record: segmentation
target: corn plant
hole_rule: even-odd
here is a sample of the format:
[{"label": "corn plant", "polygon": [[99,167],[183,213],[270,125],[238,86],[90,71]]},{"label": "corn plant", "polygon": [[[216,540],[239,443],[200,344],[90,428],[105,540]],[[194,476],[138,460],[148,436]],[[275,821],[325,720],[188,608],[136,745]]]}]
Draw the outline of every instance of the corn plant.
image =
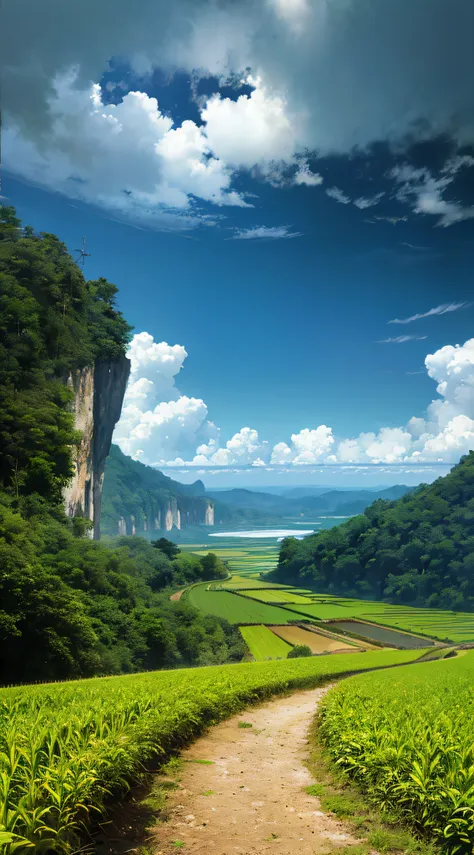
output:
[{"label": "corn plant", "polygon": [[258,700],[299,687],[311,687],[338,674],[412,661],[420,653],[411,651],[346,654],[300,660],[252,663],[93,679],[60,684],[0,689],[0,852],[4,855],[18,855],[23,852],[45,853],[53,851],[65,853],[77,848],[87,826],[105,811],[108,802],[125,791],[143,770],[151,758],[163,758],[211,724]]},{"label": "corn plant", "polygon": [[474,841],[474,653],[468,653],[453,659],[420,664],[413,668],[359,676],[346,680],[327,695],[320,713],[320,733],[337,764],[359,782],[373,800],[384,809],[395,811],[415,827],[453,853],[472,853]]}]

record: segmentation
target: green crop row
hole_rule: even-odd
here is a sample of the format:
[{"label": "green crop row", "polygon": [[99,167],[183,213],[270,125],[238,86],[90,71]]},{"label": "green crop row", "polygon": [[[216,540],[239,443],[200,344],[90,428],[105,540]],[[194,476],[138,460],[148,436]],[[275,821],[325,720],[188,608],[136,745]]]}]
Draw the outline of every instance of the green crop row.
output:
[{"label": "green crop row", "polygon": [[359,782],[372,799],[385,809],[393,810],[450,852],[472,853],[474,843],[474,653],[467,653],[455,658],[419,665],[415,668],[396,672],[372,673],[344,681],[327,695],[320,712],[320,733],[336,762]]},{"label": "green crop row", "polygon": [[0,850],[3,854],[67,852],[77,847],[79,837],[93,818],[100,816],[108,799],[123,792],[152,757],[163,757],[215,722],[262,698],[298,687],[309,687],[341,673],[410,662],[419,654],[413,652],[385,651],[272,662],[254,663],[160,672],[0,690]]}]

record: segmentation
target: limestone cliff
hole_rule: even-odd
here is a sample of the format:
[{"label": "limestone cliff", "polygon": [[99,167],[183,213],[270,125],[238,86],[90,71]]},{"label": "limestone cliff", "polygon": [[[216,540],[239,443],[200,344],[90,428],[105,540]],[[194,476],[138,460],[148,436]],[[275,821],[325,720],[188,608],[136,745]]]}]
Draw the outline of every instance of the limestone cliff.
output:
[{"label": "limestone cliff", "polygon": [[93,521],[93,537],[98,539],[100,535],[101,498],[105,464],[110,449],[113,430],[120,416],[125,391],[130,371],[130,361],[125,357],[110,361],[98,361],[92,366],[71,373],[67,379],[67,384],[74,392],[74,408],[76,428],[82,435],[74,460],[75,473],[65,492],[64,498],[66,513],[70,516],[83,516]]},{"label": "limestone cliff", "polygon": [[146,535],[156,532],[168,532],[185,529],[194,526],[214,526],[214,501],[205,494],[205,488],[201,481],[186,485],[171,479],[158,470],[133,460],[122,453],[117,446],[112,445],[106,466],[102,510],[102,526],[104,533],[111,535]]}]

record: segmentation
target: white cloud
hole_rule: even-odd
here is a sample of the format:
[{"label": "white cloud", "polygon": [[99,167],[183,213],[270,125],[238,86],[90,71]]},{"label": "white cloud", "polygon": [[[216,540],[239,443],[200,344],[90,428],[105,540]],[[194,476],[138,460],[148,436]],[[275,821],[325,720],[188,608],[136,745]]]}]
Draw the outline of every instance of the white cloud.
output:
[{"label": "white cloud", "polygon": [[461,346],[446,346],[427,356],[425,362],[428,375],[437,382],[438,398],[429,405],[426,419],[415,417],[409,420],[406,428],[382,428],[378,435],[362,434],[354,439],[341,441],[336,452],[338,460],[353,463],[367,461],[391,463],[398,462],[456,462],[461,455],[474,448],[474,339],[470,339]]},{"label": "white cloud", "polygon": [[114,439],[125,453],[152,465],[197,467],[219,471],[223,467],[246,467],[327,465],[382,464],[408,464],[437,462],[454,463],[463,454],[474,448],[474,338],[461,345],[448,345],[426,356],[425,363],[428,376],[436,382],[437,396],[428,407],[425,418],[412,417],[405,426],[383,427],[377,432],[363,432],[357,437],[335,438],[331,427],[323,424],[315,428],[305,428],[292,435],[290,442],[280,441],[271,449],[254,428],[244,427],[221,446],[219,428],[209,419],[206,405],[202,399],[181,395],[174,382],[188,354],[181,345],[171,346],[164,342],[156,343],[147,332],[135,335],[130,347],[132,369],[121,418],[117,426]]},{"label": "white cloud", "polygon": [[295,127],[287,114],[287,104],[283,98],[267,91],[260,79],[249,77],[248,82],[255,87],[250,95],[241,95],[236,101],[216,95],[209,100],[201,113],[205,126],[206,135],[210,148],[217,157],[233,168],[251,168],[259,165],[263,170],[274,161],[291,161],[296,145]]},{"label": "white cloud", "polygon": [[222,206],[249,207],[249,203],[231,188],[231,173],[225,163],[213,155],[203,129],[190,120],[175,128],[172,120],[161,112],[157,100],[141,92],[128,92],[118,104],[104,105],[99,86],[95,84],[83,89],[78,89],[76,74],[70,73],[55,80],[48,102],[52,120],[47,148],[40,139],[36,145],[13,128],[3,130],[3,164],[12,172],[20,174],[35,183],[62,192],[71,197],[102,206],[120,215],[129,215],[163,227],[189,228],[200,221],[192,201],[193,197]]},{"label": "white cloud", "polygon": [[325,191],[328,196],[334,199],[338,202],[345,205],[351,203],[351,198],[346,195],[341,189],[336,186],[329,188]]},{"label": "white cloud", "polygon": [[274,446],[270,462],[276,464],[282,464],[291,462],[293,465],[314,464],[325,458],[331,449],[334,443],[334,439],[331,428],[325,425],[321,425],[312,430],[306,428],[291,436],[291,447],[282,442]]},{"label": "white cloud", "polygon": [[323,183],[323,178],[319,173],[315,173],[311,171],[307,162],[303,161],[300,165],[294,177],[294,182],[299,185],[314,186],[318,186]]},{"label": "white cloud", "polygon": [[383,191],[371,197],[360,197],[354,200],[353,204],[362,210],[377,205],[385,194]]},{"label": "white cloud", "polygon": [[463,302],[454,302],[447,304],[442,304],[430,309],[425,312],[415,314],[404,319],[395,318],[387,322],[390,324],[406,324],[432,316],[441,315],[459,310],[468,308],[471,304],[465,301]]},{"label": "white cloud", "polygon": [[433,176],[427,168],[415,168],[409,164],[405,164],[394,167],[390,174],[395,180],[398,186],[397,197],[401,202],[409,202],[413,207],[414,213],[419,214],[433,215],[438,217],[436,225],[446,227],[462,221],[474,218],[474,206],[465,206],[456,200],[445,200],[444,193],[452,183],[461,169],[474,166],[474,158],[466,155],[451,157],[443,167],[438,177]]},{"label": "white cloud", "polygon": [[294,238],[303,235],[299,232],[290,232],[291,226],[283,226],[273,227],[259,226],[254,228],[236,230],[236,233],[229,239],[238,240],[272,240]]},{"label": "white cloud", "polygon": [[196,447],[200,446],[199,453],[207,460],[202,453],[203,448],[217,446],[218,430],[212,422],[207,421],[207,407],[202,399],[181,395],[174,382],[187,356],[186,350],[180,345],[171,346],[164,342],[156,343],[150,334],[143,332],[133,336],[128,355],[131,360],[131,372],[120,420],[115,429],[114,440],[125,453],[148,464],[162,464],[180,453],[194,455]]},{"label": "white cloud", "polygon": [[[268,169],[272,161],[292,162],[294,153],[347,154],[381,140],[403,147],[409,141],[447,136],[460,146],[474,143],[472,103],[474,13],[471,0],[444,1],[414,0],[410,3],[345,0],[270,0],[258,4],[251,0],[176,0],[172,4],[163,0],[116,0],[112,20],[106,5],[87,0],[71,0],[66,4],[45,0],[40,4],[28,4],[28,27],[24,28],[25,2],[7,3],[2,20],[2,97],[6,165],[27,179],[39,181],[63,193],[107,206],[112,211],[157,218],[156,205],[187,207],[191,194],[216,204],[243,204],[244,200],[230,186],[233,168]],[[136,72],[147,76],[158,66],[169,72],[179,69],[195,76],[214,74],[222,79],[251,72],[256,90],[236,101],[214,97],[203,109],[204,129],[188,128],[169,142],[183,149],[179,164],[165,155],[165,144],[156,153],[149,137],[158,143],[163,131],[154,125],[142,103],[132,120],[132,101],[137,109],[138,100],[125,95],[126,108],[98,107],[92,120],[84,106],[92,81],[99,81],[111,57],[127,58]],[[445,201],[440,186],[430,185],[417,194],[416,211],[437,215],[442,226],[474,216],[473,209],[453,200]],[[75,68],[78,79],[58,96],[56,84]],[[451,173],[470,165],[465,154],[451,161]],[[317,180],[303,170],[297,182],[315,184]],[[70,175],[87,184],[81,188],[67,183]],[[439,33],[446,33],[441,59]],[[123,189],[132,190],[132,199],[122,199]],[[199,153],[205,136],[209,154]],[[106,86],[123,92],[123,82]]]},{"label": "white cloud", "polygon": [[[442,1],[414,0],[410,3],[345,0],[238,0],[176,0],[172,4],[163,0],[115,0],[113,21],[105,5],[88,0],[70,0],[66,5],[50,0],[28,5],[28,28],[24,28],[25,1],[7,4],[2,18],[2,91],[4,166],[22,177],[75,198],[105,207],[117,216],[145,219],[160,228],[190,228],[202,221],[193,200],[201,199],[219,206],[249,204],[231,185],[235,170],[256,168],[272,182],[281,162],[292,168],[307,151],[323,156],[365,150],[376,141],[385,141],[401,150],[412,141],[446,136],[459,146],[474,144],[472,101],[474,13],[471,0]],[[112,56],[127,59],[135,72],[146,77],[158,66],[169,74],[178,69],[195,77],[217,75],[222,81],[250,75],[255,91],[236,100],[216,96],[200,106],[203,125],[188,122],[176,127],[142,91],[125,94],[122,104],[105,106],[90,81],[100,81]],[[474,207],[443,196],[458,170],[474,165],[467,154],[452,158],[436,180],[426,174],[406,194],[416,213],[436,216],[443,227],[474,217]],[[301,165],[293,178],[296,183],[316,187],[321,177]],[[360,196],[353,203],[363,209],[376,203],[377,196]],[[104,88],[122,94],[129,84],[109,81]],[[332,197],[347,205],[345,193],[333,187]],[[439,32],[446,34],[440,62]]]},{"label": "white cloud", "polygon": [[383,340],[379,340],[378,343],[405,343],[411,341],[416,341],[425,340],[428,336],[405,335],[401,335],[397,337],[391,337]]}]

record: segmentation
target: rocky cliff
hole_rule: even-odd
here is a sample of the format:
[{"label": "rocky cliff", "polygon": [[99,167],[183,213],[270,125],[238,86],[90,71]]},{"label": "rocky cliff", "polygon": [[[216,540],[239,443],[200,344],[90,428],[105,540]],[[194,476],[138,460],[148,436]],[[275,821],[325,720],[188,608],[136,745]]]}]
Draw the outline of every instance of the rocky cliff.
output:
[{"label": "rocky cliff", "polygon": [[82,435],[74,460],[75,473],[64,494],[65,510],[69,516],[83,516],[93,521],[93,538],[98,539],[100,535],[101,500],[105,463],[110,450],[112,436],[115,425],[120,416],[125,391],[130,371],[130,362],[125,356],[115,360],[99,361],[92,366],[71,373],[67,379],[67,384],[74,392],[75,425]]},{"label": "rocky cliff", "polygon": [[168,532],[201,525],[214,526],[214,501],[205,495],[205,488],[200,480],[188,486],[171,479],[158,470],[133,460],[122,453],[117,446],[112,444],[109,457],[106,464],[101,521],[103,532],[112,535],[146,535],[150,532]]}]

